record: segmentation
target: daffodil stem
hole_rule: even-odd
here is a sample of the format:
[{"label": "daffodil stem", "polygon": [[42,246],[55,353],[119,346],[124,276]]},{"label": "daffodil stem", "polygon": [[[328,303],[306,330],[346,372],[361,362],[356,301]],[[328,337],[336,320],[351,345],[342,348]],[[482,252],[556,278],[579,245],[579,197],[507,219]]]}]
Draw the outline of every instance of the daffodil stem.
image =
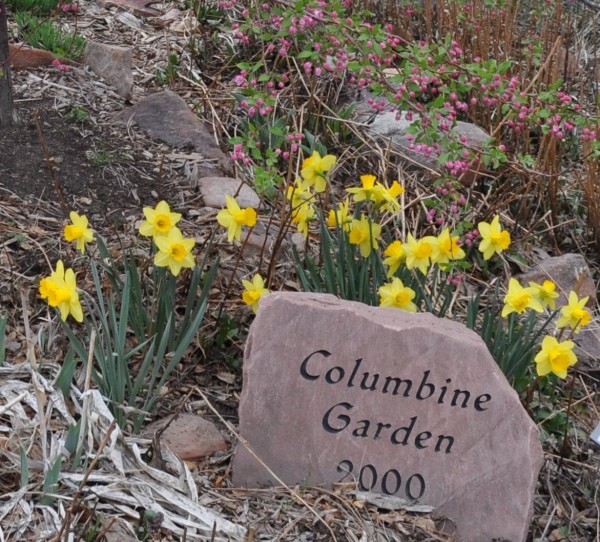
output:
[{"label": "daffodil stem", "polygon": [[525,397],[524,401],[524,405],[523,405],[528,412],[531,411],[529,407],[533,399],[533,394],[535,390],[538,386],[542,378],[538,375],[535,380],[530,383],[526,389]]},{"label": "daffodil stem", "polygon": [[219,306],[219,310],[217,315],[216,322],[218,323],[222,315],[225,303],[228,297],[240,262],[245,248],[247,244],[252,233],[254,227],[251,227],[248,232],[243,241],[240,249],[233,269],[224,293],[223,298]]},{"label": "daffodil stem", "polygon": [[573,401],[575,379],[575,375],[571,375],[571,380],[570,387],[569,396],[566,414],[565,426],[563,440],[561,447],[559,451],[560,458],[558,468],[559,473],[562,471],[563,461],[567,453],[568,437],[568,430],[571,412],[571,408]]}]

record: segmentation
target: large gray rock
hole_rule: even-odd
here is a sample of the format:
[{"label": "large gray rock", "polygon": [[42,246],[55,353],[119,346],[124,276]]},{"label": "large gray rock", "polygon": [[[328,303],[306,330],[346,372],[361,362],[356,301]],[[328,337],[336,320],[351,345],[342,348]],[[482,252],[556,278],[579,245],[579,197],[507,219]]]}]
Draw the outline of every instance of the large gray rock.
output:
[{"label": "large gray rock", "polygon": [[[537,427],[523,409],[517,395],[501,373],[480,337],[456,322],[438,319],[430,314],[409,314],[398,310],[376,308],[319,294],[273,293],[261,299],[258,314],[250,330],[244,358],[244,384],[240,406],[240,434],[256,455],[286,484],[327,484],[357,481],[361,489],[413,499],[435,507],[437,516],[450,519],[455,525],[456,540],[467,542],[501,539],[517,542],[526,540],[537,478],[543,458]],[[269,471],[239,443],[233,463],[233,484],[254,487],[277,482]]]},{"label": "large gray rock", "polygon": [[220,209],[226,206],[226,195],[235,196],[236,201],[242,208],[249,207],[258,208],[260,204],[260,199],[256,192],[246,184],[239,180],[234,178],[219,176],[213,176],[209,177],[204,177],[197,180],[197,185],[203,197],[206,206]]},{"label": "large gray rock", "polygon": [[530,281],[542,283],[546,280],[552,280],[556,285],[560,295],[557,301],[557,305],[562,305],[567,303],[570,291],[577,289],[579,297],[589,296],[587,307],[593,307],[596,303],[596,287],[591,275],[591,271],[584,257],[579,254],[568,253],[560,256],[550,257],[543,260],[529,271],[520,275],[519,279],[525,286]]},{"label": "large gray rock", "polygon": [[151,138],[176,148],[192,148],[206,157],[225,161],[225,156],[216,143],[214,136],[205,125],[190,109],[184,100],[172,91],[166,90],[146,97],[137,104],[122,111],[115,117],[116,121],[124,123],[134,122],[144,132]]},{"label": "large gray rock", "polygon": [[[579,298],[589,296],[587,304],[588,309],[592,309],[597,303],[595,282],[591,275],[591,271],[583,255],[570,253],[559,256],[544,259],[529,271],[520,275],[519,280],[526,286],[530,280],[541,284],[546,280],[551,280],[556,284],[559,295],[557,302],[557,308],[567,303],[570,291],[576,290]],[[577,345],[575,352],[579,360],[578,368],[588,372],[600,370],[600,322],[594,317],[590,323],[571,338]]]},{"label": "large gray rock", "polygon": [[137,16],[156,17],[161,15],[161,12],[150,7],[149,5],[159,3],[152,0],[98,0],[99,5],[106,8],[117,7],[125,10]]},{"label": "large gray rock", "polygon": [[111,85],[115,87],[119,95],[125,99],[130,99],[133,86],[132,61],[132,49],[128,47],[121,47],[88,41],[85,52],[85,64],[95,73],[104,79]]},{"label": "large gray rock", "polygon": [[[414,114],[412,120],[408,121],[403,113],[399,119],[394,111],[385,111],[378,114],[368,126],[367,132],[371,137],[391,142],[393,149],[402,156],[411,164],[419,166],[431,171],[439,171],[438,158],[434,153],[429,155],[419,149],[419,144],[414,142],[414,135],[409,134],[408,130],[412,124],[419,119],[419,115]],[[465,146],[469,148],[481,148],[490,137],[488,133],[476,125],[458,120],[452,132],[457,139],[466,138]],[[469,186],[476,178],[476,171],[465,175],[460,181]]]}]

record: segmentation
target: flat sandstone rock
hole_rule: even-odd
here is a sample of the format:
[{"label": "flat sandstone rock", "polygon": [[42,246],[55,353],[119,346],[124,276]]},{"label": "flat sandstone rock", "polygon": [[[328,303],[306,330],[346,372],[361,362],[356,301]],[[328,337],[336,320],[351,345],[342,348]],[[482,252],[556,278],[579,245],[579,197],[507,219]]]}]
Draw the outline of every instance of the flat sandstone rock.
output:
[{"label": "flat sandstone rock", "polygon": [[[171,421],[168,417],[150,424],[143,430],[143,435],[152,438],[157,431],[164,430],[160,436],[161,443],[167,446],[182,459],[188,461],[198,461],[219,451],[227,450],[227,445],[216,426],[211,422],[198,415],[183,413]],[[167,423],[169,424],[167,428],[163,430]]]},{"label": "flat sandstone rock", "polygon": [[207,158],[224,160],[225,156],[216,143],[213,134],[208,128],[190,109],[184,100],[172,91],[166,90],[148,96],[133,106],[127,108],[113,117],[116,122],[126,123],[133,122],[145,133],[154,140],[160,141],[174,148],[192,148]]},{"label": "flat sandstone rock", "polygon": [[[454,523],[456,539],[467,542],[501,539],[517,542],[526,540],[536,482],[543,457],[537,429],[522,407],[517,395],[504,378],[480,337],[462,325],[427,314],[413,314],[343,301],[329,295],[293,293],[274,293],[264,298],[250,332],[244,358],[244,384],[240,407],[240,433],[254,451],[286,484],[308,483],[313,485],[355,481],[364,490],[413,499],[436,508],[436,516],[448,518]],[[238,486],[278,485],[272,476],[240,443],[233,462],[233,483]]]},{"label": "flat sandstone rock", "polygon": [[133,86],[132,61],[132,48],[128,47],[121,47],[89,41],[88,41],[85,52],[85,64],[88,65],[93,72],[102,77],[111,85],[115,87],[119,95],[126,99],[130,99]]}]

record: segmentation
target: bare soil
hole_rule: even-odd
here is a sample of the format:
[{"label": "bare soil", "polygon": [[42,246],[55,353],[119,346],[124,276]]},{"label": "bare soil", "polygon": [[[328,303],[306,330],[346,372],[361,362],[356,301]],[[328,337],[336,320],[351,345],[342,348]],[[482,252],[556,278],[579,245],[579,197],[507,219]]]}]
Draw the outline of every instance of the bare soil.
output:
[{"label": "bare soil", "polygon": [[142,205],[151,205],[155,200],[157,178],[153,170],[155,166],[125,142],[87,120],[79,121],[74,118],[76,112],[70,115],[62,115],[55,110],[52,102],[47,100],[39,102],[29,102],[18,109],[19,122],[14,126],[0,132],[0,146],[3,150],[0,161],[0,186],[25,200],[39,199],[88,214],[95,222],[106,226],[120,222],[135,209],[137,214]]}]

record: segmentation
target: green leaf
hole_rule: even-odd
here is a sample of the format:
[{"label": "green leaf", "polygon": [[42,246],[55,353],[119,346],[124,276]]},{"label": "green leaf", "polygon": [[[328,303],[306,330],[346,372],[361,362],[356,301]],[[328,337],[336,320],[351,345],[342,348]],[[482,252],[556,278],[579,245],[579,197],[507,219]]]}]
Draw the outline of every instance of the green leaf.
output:
[{"label": "green leaf", "polygon": [[56,378],[55,383],[63,393],[63,396],[68,397],[75,370],[76,364],[73,346],[71,346],[68,350],[64,358],[61,369]]},{"label": "green leaf", "polygon": [[81,425],[81,419],[75,424],[70,426],[65,440],[65,448],[70,454],[74,454],[76,452],[78,443]]},{"label": "green leaf", "polygon": [[47,494],[56,494],[58,491],[58,482],[61,470],[62,456],[58,456],[51,468],[47,472],[44,481],[42,490],[44,495],[40,501],[42,505],[50,505],[55,498],[55,497]]},{"label": "green leaf", "polygon": [[28,460],[26,452],[22,446],[20,446],[20,488],[23,488],[27,486],[29,482],[29,467]]}]

